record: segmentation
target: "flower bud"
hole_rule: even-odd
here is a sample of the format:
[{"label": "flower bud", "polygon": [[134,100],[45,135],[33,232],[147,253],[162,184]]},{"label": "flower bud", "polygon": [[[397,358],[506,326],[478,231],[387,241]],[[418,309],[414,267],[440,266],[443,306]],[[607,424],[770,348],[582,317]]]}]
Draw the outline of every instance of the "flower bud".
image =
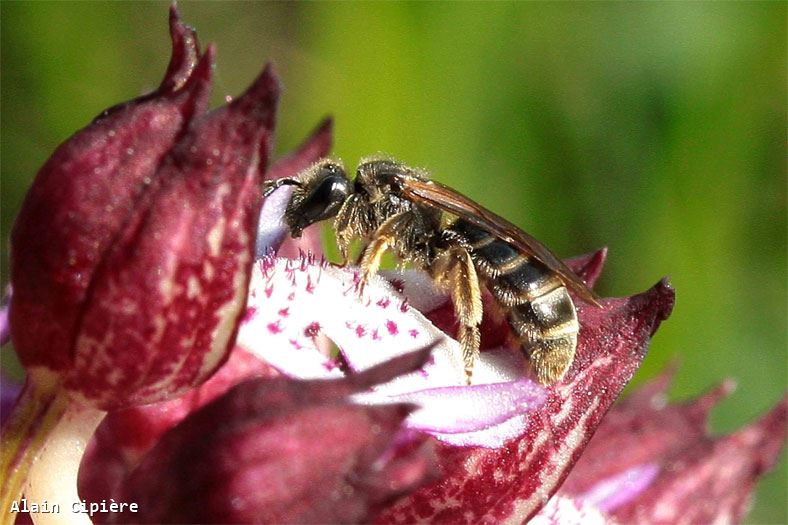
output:
[{"label": "flower bud", "polygon": [[14,289],[10,317],[12,337],[22,362],[29,370],[42,367],[56,372],[72,395],[104,409],[165,399],[205,380],[223,361],[235,338],[236,326],[243,309],[252,261],[262,176],[267,161],[279,84],[269,67],[245,94],[225,107],[205,115],[214,53],[211,47],[199,58],[194,35],[172,11],[173,56],[162,86],[152,94],[112,108],[60,146],[37,175],[12,232],[11,276]]}]

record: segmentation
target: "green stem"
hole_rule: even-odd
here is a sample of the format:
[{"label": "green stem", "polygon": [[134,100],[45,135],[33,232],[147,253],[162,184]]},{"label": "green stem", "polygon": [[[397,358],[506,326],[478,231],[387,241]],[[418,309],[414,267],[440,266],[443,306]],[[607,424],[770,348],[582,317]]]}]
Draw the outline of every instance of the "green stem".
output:
[{"label": "green stem", "polygon": [[21,395],[2,431],[2,452],[0,456],[0,476],[4,481],[0,491],[0,525],[13,525],[18,514],[11,511],[16,500],[18,509],[25,508],[20,500],[23,492],[29,506],[38,505],[44,510],[57,508],[60,512],[30,512],[30,516],[37,525],[52,523],[89,524],[90,520],[86,514],[73,511],[75,503],[80,501],[77,490],[77,476],[80,462],[88,442],[106,413],[73,400],[62,388],[56,374],[44,369],[28,370],[28,376]]},{"label": "green stem", "polygon": [[11,513],[12,503],[20,498],[31,467],[37,458],[41,449],[54,428],[65,412],[68,405],[68,396],[60,389],[60,385],[55,375],[50,372],[40,370],[28,375],[20,397],[9,418],[2,428],[2,450],[0,454],[0,476],[4,481],[0,490],[0,524],[5,525],[13,525],[17,514]]}]

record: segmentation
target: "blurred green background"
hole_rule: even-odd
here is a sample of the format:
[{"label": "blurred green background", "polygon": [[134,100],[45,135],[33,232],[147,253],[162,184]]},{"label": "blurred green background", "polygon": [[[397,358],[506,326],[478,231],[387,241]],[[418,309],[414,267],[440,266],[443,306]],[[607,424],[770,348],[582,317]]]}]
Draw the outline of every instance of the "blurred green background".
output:
[{"label": "blurred green background", "polygon": [[[274,60],[286,89],[282,99],[277,150],[283,152],[297,144],[326,113],[335,116],[336,154],[352,166],[360,156],[383,151],[432,170],[436,176],[521,226],[565,257],[609,245],[609,263],[599,287],[603,295],[627,295],[644,290],[668,274],[678,293],[674,314],[658,333],[636,382],[653,376],[674,359],[681,365],[672,392],[677,399],[700,393],[727,376],[739,380],[739,390],[714,412],[714,431],[731,431],[765,411],[785,392],[787,376],[786,181],[786,6],[785,2],[709,3],[180,3],[183,18],[198,29],[201,41],[219,44],[215,100],[242,92],[267,60]],[[168,60],[167,3],[2,3],[2,142],[2,283],[7,282],[9,228],[34,174],[56,145],[106,107],[156,87]],[[761,483],[750,523],[787,523],[785,457],[777,471]]]}]

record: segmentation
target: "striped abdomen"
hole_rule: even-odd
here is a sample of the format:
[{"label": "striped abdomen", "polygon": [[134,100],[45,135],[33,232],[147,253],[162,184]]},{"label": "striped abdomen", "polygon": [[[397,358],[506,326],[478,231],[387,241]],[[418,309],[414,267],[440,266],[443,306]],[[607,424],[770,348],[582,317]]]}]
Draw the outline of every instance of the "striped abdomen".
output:
[{"label": "striped abdomen", "polygon": [[572,362],[575,352],[579,325],[573,301],[557,274],[542,263],[467,221],[459,219],[448,229],[463,239],[470,252],[479,276],[507,314],[508,320],[513,330],[519,337],[539,381],[546,384],[554,382],[562,378]]}]

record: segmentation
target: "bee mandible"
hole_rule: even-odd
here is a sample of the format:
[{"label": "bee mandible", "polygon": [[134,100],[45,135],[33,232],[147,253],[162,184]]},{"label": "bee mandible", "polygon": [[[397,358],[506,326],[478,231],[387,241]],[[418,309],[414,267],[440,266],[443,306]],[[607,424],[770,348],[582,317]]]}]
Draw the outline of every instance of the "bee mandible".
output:
[{"label": "bee mandible", "polygon": [[392,249],[400,259],[428,272],[437,286],[451,295],[459,325],[458,333],[468,385],[471,381],[474,362],[479,353],[482,312],[481,285],[485,285],[505,314],[538,381],[546,385],[562,379],[574,359],[580,325],[569,289],[587,303],[599,305],[597,296],[572,271],[541,243],[509,222],[449,187],[431,179],[424,170],[410,167],[389,158],[374,157],[361,160],[354,181],[350,180],[342,164],[332,159],[321,160],[294,178],[283,178],[266,183],[263,195],[268,196],[284,184],[294,187],[283,218],[293,237],[299,237],[305,227],[333,217],[338,248],[347,263],[350,243],[357,238],[363,243],[359,264],[361,271],[359,294],[379,268],[383,254]]}]

